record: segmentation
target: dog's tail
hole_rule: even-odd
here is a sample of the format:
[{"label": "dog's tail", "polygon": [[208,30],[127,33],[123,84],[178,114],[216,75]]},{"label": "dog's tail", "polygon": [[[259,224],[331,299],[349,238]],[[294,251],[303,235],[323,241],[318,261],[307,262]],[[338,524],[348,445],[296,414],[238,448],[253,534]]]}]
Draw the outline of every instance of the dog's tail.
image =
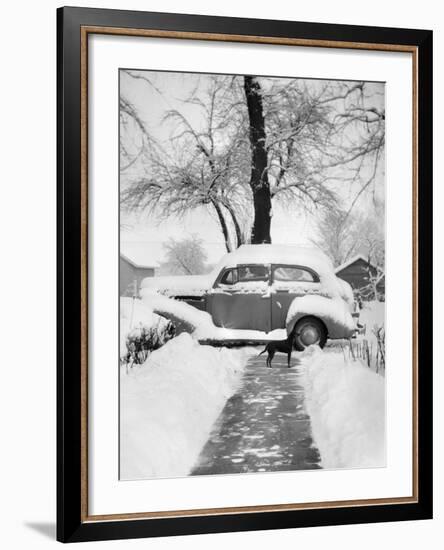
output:
[{"label": "dog's tail", "polygon": [[259,356],[266,352],[268,347],[267,345],[264,350],[257,355]]}]

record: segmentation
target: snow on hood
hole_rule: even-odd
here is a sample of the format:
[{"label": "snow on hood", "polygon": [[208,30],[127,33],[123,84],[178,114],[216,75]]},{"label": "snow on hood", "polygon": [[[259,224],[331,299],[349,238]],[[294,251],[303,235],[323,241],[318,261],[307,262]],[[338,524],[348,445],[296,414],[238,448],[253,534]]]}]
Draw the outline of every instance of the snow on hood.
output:
[{"label": "snow on hood", "polygon": [[201,295],[212,286],[214,282],[214,278],[211,274],[209,275],[169,276],[162,277],[150,277],[143,279],[141,286],[142,289],[155,289],[161,293],[168,296],[184,295],[195,296]]}]

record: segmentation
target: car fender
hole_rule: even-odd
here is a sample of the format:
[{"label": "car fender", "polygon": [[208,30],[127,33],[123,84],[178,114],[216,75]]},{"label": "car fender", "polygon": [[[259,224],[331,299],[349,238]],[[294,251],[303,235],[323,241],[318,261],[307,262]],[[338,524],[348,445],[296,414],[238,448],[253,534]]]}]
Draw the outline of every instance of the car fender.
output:
[{"label": "car fender", "polygon": [[308,316],[312,316],[321,320],[324,324],[327,330],[328,337],[332,339],[345,338],[350,338],[356,330],[356,325],[352,317],[347,303],[341,298],[331,298],[319,295],[308,295],[300,297],[296,297],[291,303],[287,313],[286,324],[286,330],[288,335],[290,335],[298,321],[302,318]]}]

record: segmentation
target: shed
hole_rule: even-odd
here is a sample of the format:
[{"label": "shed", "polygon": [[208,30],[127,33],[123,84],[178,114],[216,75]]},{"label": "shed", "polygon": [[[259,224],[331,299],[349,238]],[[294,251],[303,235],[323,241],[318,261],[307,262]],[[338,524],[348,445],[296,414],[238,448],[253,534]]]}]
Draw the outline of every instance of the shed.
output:
[{"label": "shed", "polygon": [[155,276],[155,271],[156,265],[139,264],[122,253],[120,253],[119,266],[119,288],[120,296],[138,296],[141,282],[145,278]]},{"label": "shed", "polygon": [[[342,264],[335,269],[336,275],[350,284],[354,291],[359,291],[363,299],[380,299],[385,297],[385,277],[378,272],[378,268],[362,255],[357,255]],[[379,296],[375,296],[375,281],[376,283],[376,292]]]}]

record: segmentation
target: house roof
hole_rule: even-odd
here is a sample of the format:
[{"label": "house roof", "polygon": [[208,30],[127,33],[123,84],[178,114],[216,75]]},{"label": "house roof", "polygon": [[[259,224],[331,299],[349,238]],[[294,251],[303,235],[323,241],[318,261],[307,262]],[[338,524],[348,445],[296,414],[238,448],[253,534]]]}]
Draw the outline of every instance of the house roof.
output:
[{"label": "house roof", "polygon": [[367,264],[375,268],[376,268],[376,266],[367,260],[369,259],[364,256],[365,255],[360,254],[356,255],[339,266],[335,268],[335,273],[337,274],[346,268],[353,264],[359,260],[363,261]]},{"label": "house roof", "polygon": [[158,265],[154,263],[149,264],[145,263],[139,263],[128,257],[127,255],[120,252],[120,257],[136,268],[147,269],[153,269],[158,267]]}]

